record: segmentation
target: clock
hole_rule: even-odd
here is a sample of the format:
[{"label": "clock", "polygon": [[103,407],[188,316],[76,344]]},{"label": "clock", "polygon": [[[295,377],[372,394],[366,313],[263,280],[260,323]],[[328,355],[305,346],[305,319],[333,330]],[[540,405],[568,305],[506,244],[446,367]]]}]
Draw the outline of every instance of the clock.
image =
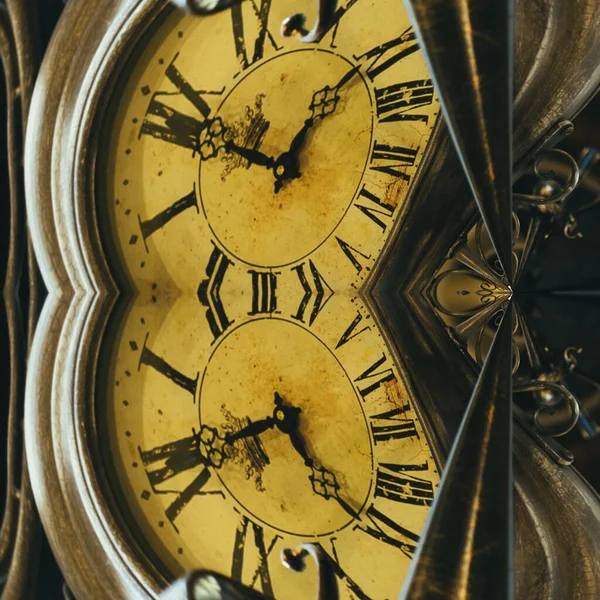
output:
[{"label": "clock", "polygon": [[[326,555],[344,598],[391,598],[397,594],[414,554],[439,482],[439,473],[475,379],[475,371],[440,324],[423,291],[460,235],[473,226],[474,212],[443,126],[431,78],[406,11],[391,0],[371,4],[358,0],[342,4],[317,42],[307,46],[278,35],[279,24],[297,8],[287,0],[248,1],[199,19],[176,12],[163,2],[106,0],[94,6],[68,5],[47,56],[29,128],[28,183],[30,225],[49,294],[37,332],[28,382],[28,458],[42,520],[71,590],[78,597],[152,597],[186,570],[200,568],[217,571],[270,597],[311,597],[318,579],[315,568],[297,575],[280,564],[280,551],[309,542]],[[542,462],[542,495],[522,484],[517,519],[523,542],[516,550],[518,557],[544,554],[527,503],[549,501],[550,461],[526,432],[516,434],[524,465]],[[520,138],[519,155],[552,124],[548,120],[580,107],[584,93],[577,101],[536,122],[536,135]],[[523,81],[534,60],[532,36],[517,69]],[[522,573],[517,579],[521,589],[531,589],[538,574]],[[448,207],[449,226],[438,209],[442,198]],[[593,502],[581,491],[582,506]]]},{"label": "clock", "polygon": [[[393,235],[413,179],[426,152],[438,112],[432,85],[407,17],[393,2],[379,4],[377,21],[370,16],[367,4],[351,6],[319,44],[307,48],[271,32],[294,10],[293,2],[264,3],[258,14],[249,2],[200,20],[172,12],[152,33],[151,40],[130,58],[108,104],[115,108],[99,129],[104,145],[98,157],[105,239],[122,274],[121,317],[113,321],[114,337],[103,349],[104,440],[114,484],[140,532],[171,576],[201,565],[282,599],[312,594],[315,576],[300,578],[279,562],[280,550],[309,541],[319,544],[334,560],[347,597],[390,597],[396,593],[413,553],[439,478],[437,464],[385,333],[361,291]],[[382,569],[399,576],[382,579],[375,576]],[[202,60],[214,53],[220,60]]]}]

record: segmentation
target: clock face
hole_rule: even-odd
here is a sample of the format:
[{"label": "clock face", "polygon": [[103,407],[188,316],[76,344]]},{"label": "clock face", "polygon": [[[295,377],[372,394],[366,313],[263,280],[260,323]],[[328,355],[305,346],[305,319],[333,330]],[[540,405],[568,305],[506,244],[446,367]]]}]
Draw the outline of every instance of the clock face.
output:
[{"label": "clock face", "polygon": [[104,234],[118,272],[123,272],[121,309],[113,319],[113,342],[104,346],[106,401],[98,406],[107,432],[108,465],[135,530],[172,577],[195,567],[222,572],[277,598],[312,597],[317,581],[313,566],[300,576],[280,564],[280,550],[308,541],[319,544],[333,559],[343,598],[395,598],[414,551],[438,482],[438,474],[423,427],[408,392],[393,348],[362,290],[395,237],[405,199],[426,149],[439,106],[406,14],[396,0],[351,0],[339,8],[337,21],[318,44],[307,46],[279,37],[279,23],[298,8],[292,0],[253,0],[209,17],[196,19],[173,13],[154,29],[132,61],[114,100],[114,116],[103,124],[106,160],[99,162],[100,210],[109,224]]}]

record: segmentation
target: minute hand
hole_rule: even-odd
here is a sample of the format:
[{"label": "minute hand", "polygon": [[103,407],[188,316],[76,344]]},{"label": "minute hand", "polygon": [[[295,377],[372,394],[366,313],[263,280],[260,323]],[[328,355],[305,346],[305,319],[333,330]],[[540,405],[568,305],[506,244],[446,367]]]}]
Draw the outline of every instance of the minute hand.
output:
[{"label": "minute hand", "polygon": [[[338,97],[336,92],[352,79],[356,73],[360,70],[360,65],[348,70],[333,89],[327,86],[313,93],[312,99],[310,104],[311,116],[305,120],[304,125],[294,137],[290,145],[288,153],[296,158],[310,129],[315,123],[318,118],[322,119],[334,112],[337,106]],[[334,99],[328,100],[327,97],[329,91],[335,91]],[[333,108],[328,108],[331,102],[333,102]],[[316,112],[316,108],[321,108],[321,112]]]}]

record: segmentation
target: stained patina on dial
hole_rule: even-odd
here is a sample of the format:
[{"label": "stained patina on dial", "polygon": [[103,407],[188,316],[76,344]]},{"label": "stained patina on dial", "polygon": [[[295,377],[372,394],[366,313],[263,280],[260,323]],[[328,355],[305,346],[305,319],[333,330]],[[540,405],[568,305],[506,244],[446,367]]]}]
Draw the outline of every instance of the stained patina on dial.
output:
[{"label": "stained patina on dial", "polygon": [[96,176],[102,178],[101,212],[110,222],[106,238],[122,273],[123,314],[107,357],[107,435],[113,479],[138,531],[171,575],[199,566],[225,573],[278,598],[310,597],[316,587],[314,570],[298,577],[279,563],[280,550],[307,541],[319,543],[333,560],[344,598],[395,598],[416,546],[439,476],[426,437],[402,378],[394,351],[361,290],[399,228],[403,204],[425,151],[439,108],[423,61],[403,7],[392,1],[351,0],[341,6],[333,25],[320,42],[307,48],[278,35],[279,23],[297,8],[291,1],[251,0],[204,19],[168,15],[125,70],[113,121],[104,123],[107,157]]}]

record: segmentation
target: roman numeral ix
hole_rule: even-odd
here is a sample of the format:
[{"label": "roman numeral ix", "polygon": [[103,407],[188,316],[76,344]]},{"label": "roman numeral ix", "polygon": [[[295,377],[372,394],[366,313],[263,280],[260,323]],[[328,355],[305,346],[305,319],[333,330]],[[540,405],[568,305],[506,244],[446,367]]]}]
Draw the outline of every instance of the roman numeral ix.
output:
[{"label": "roman numeral ix", "polygon": [[224,309],[220,296],[220,290],[227,270],[233,263],[222,251],[215,246],[211,254],[205,271],[207,278],[201,281],[198,288],[197,293],[198,298],[201,304],[207,308],[205,315],[210,329],[213,336],[213,342],[234,322],[229,320]]},{"label": "roman numeral ix", "polygon": [[308,263],[312,284],[312,288],[309,282],[305,268],[306,263],[303,263],[291,269],[297,273],[300,283],[304,291],[304,294],[299,306],[298,311],[291,317],[304,323],[306,318],[305,313],[310,301],[314,294],[314,300],[308,321],[309,326],[312,325],[316,318],[332,296],[333,291],[319,272],[311,259]]}]

